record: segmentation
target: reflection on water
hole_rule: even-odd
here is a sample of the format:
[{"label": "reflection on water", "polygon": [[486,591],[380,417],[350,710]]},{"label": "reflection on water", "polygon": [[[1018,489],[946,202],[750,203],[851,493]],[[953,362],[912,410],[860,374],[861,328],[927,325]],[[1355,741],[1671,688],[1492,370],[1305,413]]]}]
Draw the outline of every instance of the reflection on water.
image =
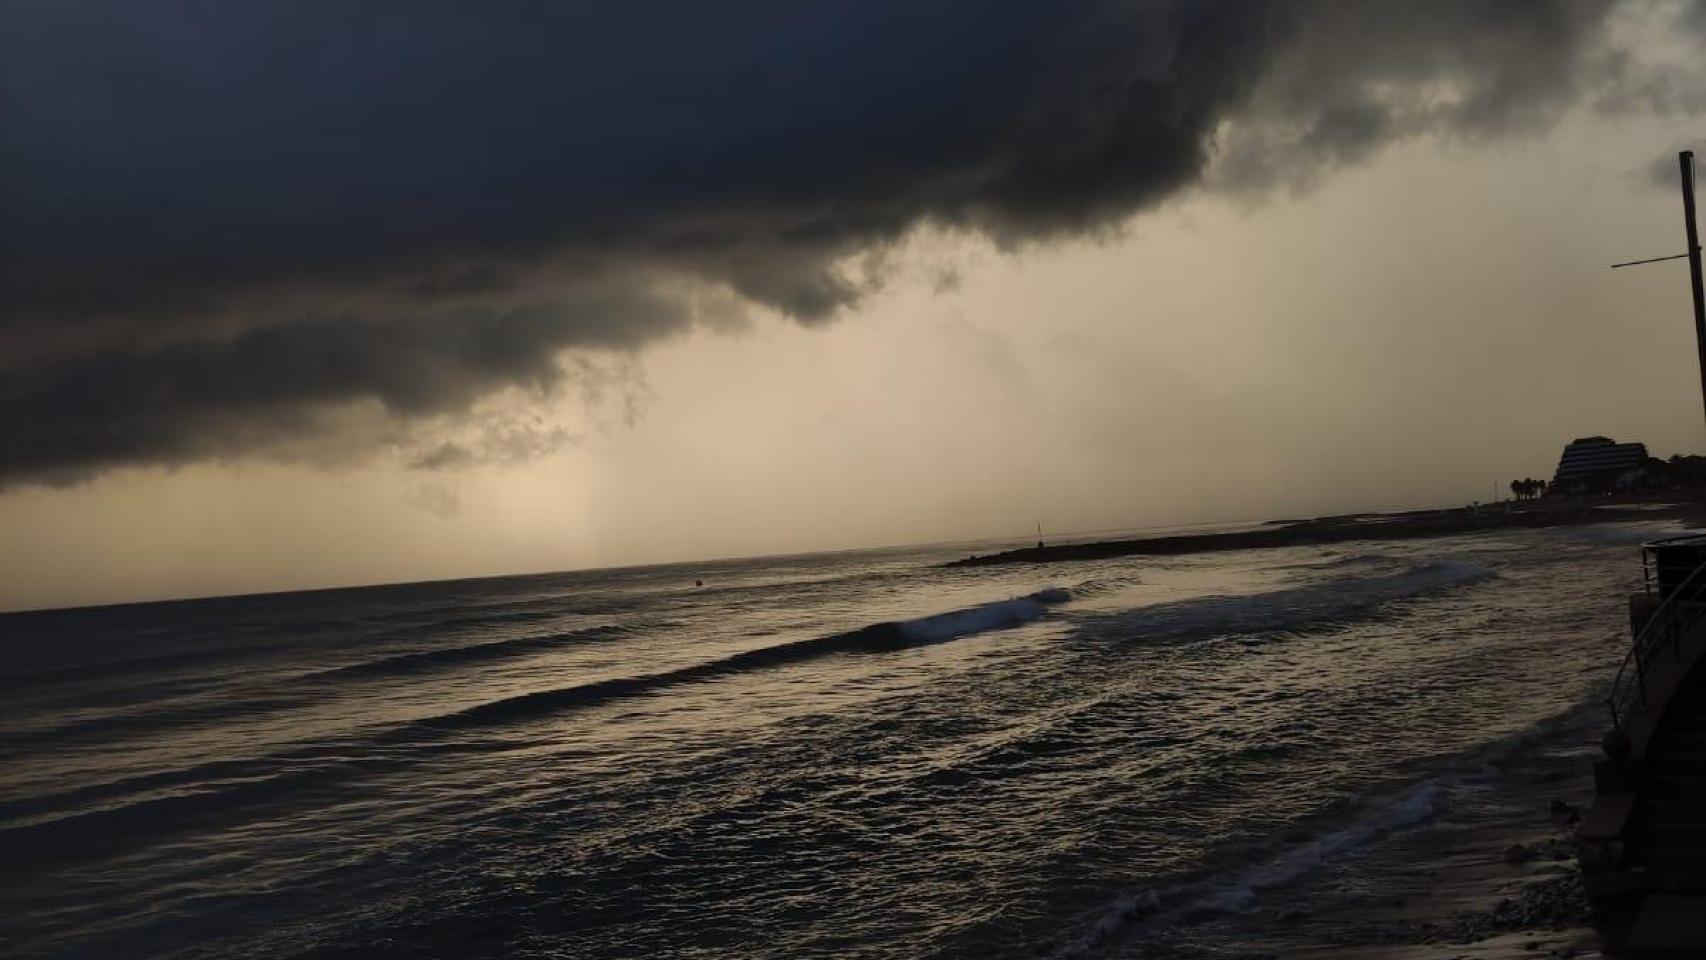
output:
[{"label": "reflection on water", "polygon": [[854,955],[871,957],[1095,955],[1137,935],[1119,922],[1127,907],[1183,889],[1223,892],[1214,909],[1253,909],[1263,889],[1428,810],[1427,786],[1491,744],[1544,723],[1590,696],[1621,649],[1621,594],[1639,574],[1630,549],[1611,538],[1542,530],[1453,539],[970,570],[938,568],[964,548],[899,550],[255,597],[3,617],[7,710],[0,718],[1,935],[9,953],[50,956],[380,955],[605,957]]}]

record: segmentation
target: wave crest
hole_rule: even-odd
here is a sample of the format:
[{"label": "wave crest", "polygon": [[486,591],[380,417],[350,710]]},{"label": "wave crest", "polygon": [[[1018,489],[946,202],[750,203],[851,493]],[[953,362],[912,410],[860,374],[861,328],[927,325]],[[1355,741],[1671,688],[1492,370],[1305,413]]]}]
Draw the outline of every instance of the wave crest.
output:
[{"label": "wave crest", "polygon": [[506,698],[416,723],[422,729],[460,729],[511,722],[549,713],[594,706],[614,700],[649,694],[663,689],[845,653],[876,652],[920,646],[1019,625],[1042,617],[1049,607],[1071,599],[1070,590],[1052,586],[1028,595],[906,621],[876,623],[853,631],[762,647],[664,672],[611,679]]},{"label": "wave crest", "polygon": [[1362,617],[1386,605],[1490,578],[1494,574],[1484,567],[1456,561],[1433,561],[1390,575],[1338,579],[1328,582],[1247,595],[1211,596],[1149,606],[1112,614],[1084,617],[1079,621],[1083,632],[1092,637],[1171,640],[1292,631],[1328,626]]}]

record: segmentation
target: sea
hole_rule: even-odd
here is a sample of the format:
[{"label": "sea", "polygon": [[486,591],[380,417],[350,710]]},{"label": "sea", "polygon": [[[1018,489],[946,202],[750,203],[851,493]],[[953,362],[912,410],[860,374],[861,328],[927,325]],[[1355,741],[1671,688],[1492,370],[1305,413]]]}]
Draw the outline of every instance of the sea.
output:
[{"label": "sea", "polygon": [[[1651,522],[1091,561],[956,569],[946,562],[1003,544],[956,544],[20,613],[0,619],[0,953],[10,957],[1041,958],[1239,955],[1225,918],[1254,917],[1346,860],[1425,826],[1546,737],[1591,738],[1608,680],[1627,647],[1626,594],[1641,584],[1638,542],[1672,530]],[[1283,935],[1316,947],[1306,920]]]}]

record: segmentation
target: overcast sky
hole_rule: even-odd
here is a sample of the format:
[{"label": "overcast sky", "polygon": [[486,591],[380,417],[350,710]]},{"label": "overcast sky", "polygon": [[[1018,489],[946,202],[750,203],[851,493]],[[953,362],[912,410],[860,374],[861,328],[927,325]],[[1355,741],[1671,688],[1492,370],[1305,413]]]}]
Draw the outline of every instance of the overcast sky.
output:
[{"label": "overcast sky", "polygon": [[1175,524],[1485,500],[1514,477],[1549,475],[1563,442],[1593,433],[1646,442],[1654,453],[1706,452],[1684,265],[1607,270],[1615,260],[1682,252],[1675,151],[1706,142],[1706,2],[769,3],[509,4],[0,0],[0,609],[1003,536]]}]

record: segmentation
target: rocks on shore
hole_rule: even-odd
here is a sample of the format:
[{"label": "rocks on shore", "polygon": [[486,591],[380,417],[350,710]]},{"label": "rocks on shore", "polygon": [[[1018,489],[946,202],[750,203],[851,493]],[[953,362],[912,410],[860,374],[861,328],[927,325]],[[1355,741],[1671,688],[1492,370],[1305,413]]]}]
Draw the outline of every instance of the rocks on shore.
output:
[{"label": "rocks on shore", "polygon": [[1469,943],[1500,934],[1528,931],[1564,931],[1588,926],[1591,922],[1588,903],[1580,875],[1573,872],[1527,884],[1517,896],[1504,898],[1490,910],[1456,915],[1447,921],[1423,923],[1421,940],[1430,943]]}]

